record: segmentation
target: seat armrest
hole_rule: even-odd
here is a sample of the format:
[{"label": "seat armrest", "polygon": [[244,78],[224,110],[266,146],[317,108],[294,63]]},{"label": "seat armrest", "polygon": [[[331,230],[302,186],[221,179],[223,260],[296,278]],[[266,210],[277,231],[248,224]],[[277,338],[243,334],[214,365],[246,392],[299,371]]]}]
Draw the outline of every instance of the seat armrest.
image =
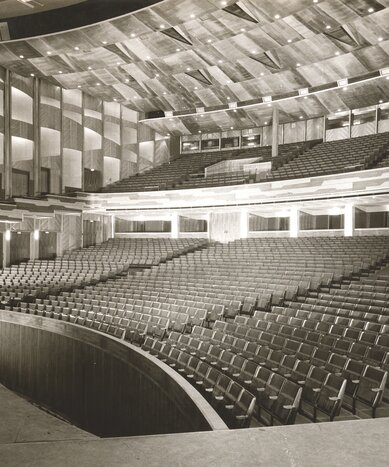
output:
[{"label": "seat armrest", "polygon": [[359,384],[360,380],[358,379],[354,380],[351,380],[351,382],[355,384]]},{"label": "seat armrest", "polygon": [[332,396],[328,398],[330,401],[335,401],[340,400],[340,398],[336,396]]},{"label": "seat armrest", "polygon": [[371,388],[371,391],[377,393],[381,391],[381,389],[379,388]]},{"label": "seat armrest", "polygon": [[291,410],[295,407],[292,405],[284,405],[283,408],[287,410]]}]

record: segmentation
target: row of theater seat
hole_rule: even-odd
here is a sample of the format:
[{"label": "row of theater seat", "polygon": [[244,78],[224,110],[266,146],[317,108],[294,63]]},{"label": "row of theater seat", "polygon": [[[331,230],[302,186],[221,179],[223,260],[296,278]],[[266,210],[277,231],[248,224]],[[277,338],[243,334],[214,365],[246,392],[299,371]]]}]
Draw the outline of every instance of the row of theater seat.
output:
[{"label": "row of theater seat", "polygon": [[[306,389],[290,404],[310,413],[314,420],[317,410],[334,418],[339,410],[339,404],[326,406],[327,394],[320,399],[317,393],[338,392],[337,399],[342,398],[343,374],[361,363],[360,376],[380,365],[379,375],[385,374],[387,339],[386,308],[382,301],[382,294],[388,287],[386,275],[376,275],[388,253],[388,240],[382,237],[329,239],[253,239],[241,240],[225,245],[214,244],[205,249],[201,242],[193,242],[195,251],[189,254],[182,243],[171,260],[132,275],[124,273],[108,280],[26,302],[21,301],[8,308],[64,320],[96,329],[150,348],[153,342],[165,345],[188,337],[197,343],[197,351],[202,352],[211,344],[214,350],[210,359],[218,352],[222,363],[241,364],[245,368],[250,365],[246,362],[258,358],[259,372],[271,371],[273,380],[266,379],[264,402],[260,403],[260,395],[245,385],[243,380],[235,381],[233,375],[204,360],[204,354],[189,355],[211,366],[207,371],[218,370],[225,392],[230,390],[236,395],[237,388],[234,381],[256,398],[262,417],[270,416],[265,423],[292,423],[297,412],[288,412],[283,420],[276,403],[277,397],[291,397],[291,387],[284,380],[298,384],[288,377],[289,372],[306,364],[312,373],[311,366],[327,372],[313,400],[307,402]],[[311,300],[325,300],[332,304],[331,297],[341,298],[344,289],[344,306],[337,300],[337,310],[344,309],[347,316],[335,311],[336,321],[326,315],[331,313],[302,309],[317,306]],[[107,262],[111,254],[117,259],[118,251],[127,247],[129,240],[116,248],[86,249],[78,253],[91,253],[94,262],[101,254]],[[351,397],[351,406],[362,400],[363,386]],[[155,242],[150,242],[150,256],[160,253]],[[376,391],[377,401],[370,404],[375,411],[382,393]],[[286,294],[290,281],[294,284],[293,294]],[[166,347],[164,351],[178,358],[178,353]],[[264,291],[270,292],[270,300],[262,301]],[[362,345],[367,347],[362,358],[358,352]],[[231,426],[239,426],[235,416],[230,420]],[[348,313],[360,313],[361,304],[365,307],[365,315]],[[200,271],[210,279],[202,282]],[[284,295],[276,292],[279,287],[284,287]],[[223,375],[230,377],[228,386]],[[346,395],[351,391],[346,382]],[[180,352],[189,353],[182,348]]]},{"label": "row of theater seat", "polygon": [[272,171],[268,176],[268,180],[289,179],[347,172],[375,167],[384,157],[389,147],[389,133],[380,133],[380,134],[364,136],[348,139],[322,143],[317,145],[293,160]]},{"label": "row of theater seat", "polygon": [[[238,150],[220,151],[205,153],[186,154],[176,159],[149,170],[145,172],[116,182],[103,188],[102,192],[123,192],[148,191],[203,187],[212,186],[219,186],[222,182],[221,177],[216,176],[204,178],[204,169],[225,160],[237,160],[251,158],[256,158],[261,162],[271,161],[271,146],[254,148],[250,148]],[[309,147],[312,143],[291,143],[279,146],[279,155],[277,162],[287,161],[303,151],[305,147]],[[232,174],[232,178],[236,178],[235,182],[240,183],[248,182],[252,178],[243,176],[237,177]],[[224,173],[224,181],[228,182],[229,177]],[[230,180],[230,184],[234,183]]]},{"label": "row of theater seat", "polygon": [[236,160],[256,157],[259,161],[263,162],[272,160],[272,169],[264,179],[268,181],[316,176],[326,174],[333,174],[377,167],[384,167],[388,166],[389,132],[327,142],[314,141],[303,143],[290,143],[279,146],[279,157],[272,159],[270,146],[257,148],[182,155],[178,158],[148,171],[116,182],[103,188],[102,192],[127,192],[209,187],[213,186],[236,185],[259,181],[244,172],[212,174],[205,176],[204,169],[224,160]]}]

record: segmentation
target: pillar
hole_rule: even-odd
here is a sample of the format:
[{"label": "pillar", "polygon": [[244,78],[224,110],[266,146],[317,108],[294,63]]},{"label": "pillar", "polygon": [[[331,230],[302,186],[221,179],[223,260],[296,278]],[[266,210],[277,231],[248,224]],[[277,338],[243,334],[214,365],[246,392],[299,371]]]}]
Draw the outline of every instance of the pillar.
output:
[{"label": "pillar", "polygon": [[326,138],[327,122],[327,118],[325,114],[323,117],[323,142],[326,142]]},{"label": "pillar", "polygon": [[355,223],[355,207],[352,205],[346,205],[344,211],[344,236],[346,237],[350,237],[354,235]]},{"label": "pillar", "polygon": [[249,225],[249,214],[247,211],[243,210],[242,212],[241,210],[240,229],[240,234],[243,239],[248,237]]},{"label": "pillar", "polygon": [[33,219],[33,230],[30,235],[30,260],[39,259],[39,240],[40,236],[39,225],[39,219]]},{"label": "pillar", "polygon": [[349,114],[348,117],[349,121],[348,132],[348,138],[351,138],[352,134],[352,125],[353,123],[352,112],[353,111],[349,110]]},{"label": "pillar", "polygon": [[40,140],[41,142],[40,133],[40,114],[39,110],[40,104],[40,83],[39,79],[35,76],[33,86],[33,139],[34,143],[33,150],[33,188],[34,196],[39,195],[41,191],[41,147]]},{"label": "pillar", "polygon": [[57,256],[62,256],[63,254],[63,224],[63,215],[60,215],[60,226],[59,231],[57,234],[56,253]]},{"label": "pillar", "polygon": [[171,238],[175,239],[179,238],[179,215],[176,213],[172,213],[171,218]]},{"label": "pillar", "polygon": [[276,157],[278,156],[279,136],[279,110],[278,108],[274,106],[273,108],[272,125],[272,157]]},{"label": "pillar", "polygon": [[12,156],[11,133],[12,106],[11,91],[11,73],[7,68],[5,71],[4,94],[4,183],[5,197],[6,199],[12,197]]},{"label": "pillar", "polygon": [[291,238],[295,238],[299,237],[300,225],[300,218],[299,220],[300,214],[298,208],[294,207],[293,206],[290,210],[289,229],[289,233]]},{"label": "pillar", "polygon": [[10,243],[11,235],[10,224],[5,224],[5,230],[3,234],[3,254],[2,263],[4,268],[9,266],[10,264]]}]

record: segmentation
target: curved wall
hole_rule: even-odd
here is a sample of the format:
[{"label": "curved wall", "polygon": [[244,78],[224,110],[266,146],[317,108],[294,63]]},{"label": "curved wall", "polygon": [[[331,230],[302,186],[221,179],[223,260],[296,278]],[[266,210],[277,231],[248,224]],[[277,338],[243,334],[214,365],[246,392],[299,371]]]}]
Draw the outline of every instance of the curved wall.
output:
[{"label": "curved wall", "polygon": [[140,349],[98,332],[68,323],[40,317],[0,310],[0,382],[10,389],[26,396],[83,429],[102,437],[127,436],[199,431],[228,428],[197,391],[175,371]]}]

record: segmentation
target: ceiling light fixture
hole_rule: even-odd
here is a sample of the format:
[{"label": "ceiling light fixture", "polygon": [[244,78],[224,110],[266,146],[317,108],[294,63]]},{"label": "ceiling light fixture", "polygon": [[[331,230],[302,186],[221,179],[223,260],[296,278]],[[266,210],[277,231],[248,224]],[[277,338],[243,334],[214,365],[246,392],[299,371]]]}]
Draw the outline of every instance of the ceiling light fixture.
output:
[{"label": "ceiling light fixture", "polygon": [[273,17],[276,19],[280,19],[280,15],[278,14],[277,14]]},{"label": "ceiling light fixture", "polygon": [[24,59],[24,56],[23,55],[19,55],[19,58]]},{"label": "ceiling light fixture", "polygon": [[77,51],[80,50],[78,46],[75,46],[74,49],[75,50]]}]

